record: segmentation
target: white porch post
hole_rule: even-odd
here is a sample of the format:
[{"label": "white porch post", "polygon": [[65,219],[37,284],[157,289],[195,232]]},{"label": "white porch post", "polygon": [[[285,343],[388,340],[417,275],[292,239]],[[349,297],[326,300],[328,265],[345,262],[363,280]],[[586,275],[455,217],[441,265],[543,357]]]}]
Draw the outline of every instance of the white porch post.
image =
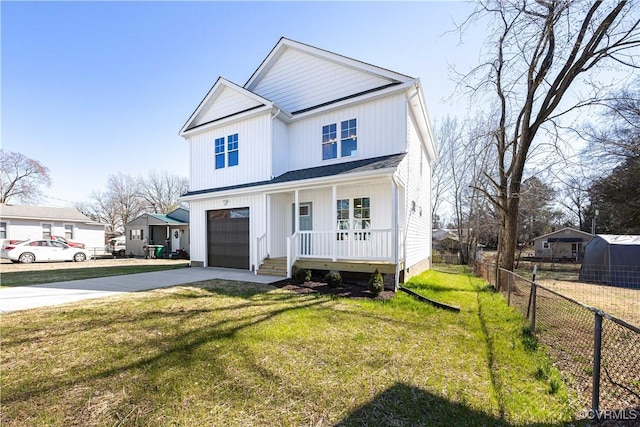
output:
[{"label": "white porch post", "polygon": [[264,233],[266,237],[265,236],[266,243],[265,241],[266,250],[267,254],[262,254],[267,256],[270,252],[270,235],[269,231],[271,222],[271,197],[265,193],[263,197],[263,203],[265,207],[266,212],[265,213]]},{"label": "white porch post", "polygon": [[299,232],[299,190],[297,189],[295,190],[294,205],[294,232],[297,233]]},{"label": "white porch post", "polygon": [[332,187],[332,208],[331,206],[332,214],[331,213],[332,221],[332,235],[331,239],[332,243],[332,261],[336,262],[337,258],[337,218],[335,217],[337,210],[337,186],[334,184]]},{"label": "white porch post", "polygon": [[398,254],[398,190],[392,178],[391,183],[391,203],[392,225],[392,236],[391,234],[392,250],[391,254],[392,256],[392,260],[397,264],[399,263]]}]

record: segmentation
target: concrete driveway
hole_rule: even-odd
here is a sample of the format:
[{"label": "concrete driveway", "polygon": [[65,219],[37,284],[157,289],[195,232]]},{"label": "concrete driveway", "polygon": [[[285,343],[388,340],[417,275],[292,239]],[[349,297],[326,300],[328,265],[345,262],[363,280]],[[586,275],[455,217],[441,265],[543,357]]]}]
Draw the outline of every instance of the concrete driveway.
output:
[{"label": "concrete driveway", "polygon": [[117,276],[50,283],[38,285],[22,286],[0,289],[0,313],[4,313],[34,308],[61,304],[131,292],[143,291],[213,279],[219,279],[269,284],[284,279],[279,277],[255,275],[250,271],[218,268],[208,268],[190,267],[185,268]]}]

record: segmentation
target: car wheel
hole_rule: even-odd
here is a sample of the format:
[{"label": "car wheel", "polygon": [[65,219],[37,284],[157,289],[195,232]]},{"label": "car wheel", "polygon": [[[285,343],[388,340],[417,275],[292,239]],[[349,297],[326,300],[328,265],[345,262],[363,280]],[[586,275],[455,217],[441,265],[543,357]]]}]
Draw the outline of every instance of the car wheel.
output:
[{"label": "car wheel", "polygon": [[76,262],[82,262],[86,260],[86,256],[84,253],[80,252],[79,252],[74,255],[73,260]]},{"label": "car wheel", "polygon": [[35,261],[35,255],[31,253],[25,252],[19,256],[18,261],[21,263],[26,263],[24,264],[36,262]]},{"label": "car wheel", "polygon": [[118,252],[118,256],[121,257],[125,257],[126,252],[125,250],[121,250],[119,251]]}]

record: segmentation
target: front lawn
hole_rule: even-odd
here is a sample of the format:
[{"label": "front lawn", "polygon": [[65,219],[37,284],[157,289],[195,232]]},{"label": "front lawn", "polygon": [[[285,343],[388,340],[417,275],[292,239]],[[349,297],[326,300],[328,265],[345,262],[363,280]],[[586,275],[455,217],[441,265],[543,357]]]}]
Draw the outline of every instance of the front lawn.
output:
[{"label": "front lawn", "polygon": [[522,334],[522,321],[504,302],[502,297],[484,288],[481,280],[462,275],[429,272],[407,285],[420,293],[461,307],[460,314],[434,308],[402,293],[387,301],[335,299],[327,296],[295,293],[263,285],[214,280],[196,284],[43,309],[4,314],[1,320],[2,422],[4,426],[59,425],[233,426],[364,425],[374,426],[459,425],[555,425],[571,419],[573,410],[568,403],[567,391],[546,359]]}]

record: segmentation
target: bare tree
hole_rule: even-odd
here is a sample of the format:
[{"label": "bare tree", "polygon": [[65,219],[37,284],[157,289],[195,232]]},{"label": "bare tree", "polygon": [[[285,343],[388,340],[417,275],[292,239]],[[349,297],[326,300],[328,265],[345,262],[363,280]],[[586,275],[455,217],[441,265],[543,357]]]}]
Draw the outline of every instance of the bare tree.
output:
[{"label": "bare tree", "polygon": [[460,261],[464,264],[471,262],[474,258],[475,251],[482,238],[486,238],[485,227],[492,222],[489,218],[491,211],[481,192],[477,189],[480,179],[484,174],[489,173],[489,156],[488,151],[481,148],[485,145],[478,142],[488,135],[482,133],[486,125],[478,116],[475,122],[467,121],[464,125],[453,119],[446,119],[439,128],[439,140],[440,166],[445,170],[449,180],[447,192],[442,195],[443,199],[449,202],[453,211],[453,218],[460,248]]},{"label": "bare tree", "polygon": [[[451,172],[451,161],[450,157],[442,158],[441,156],[435,163],[432,168],[432,181],[431,185],[432,203],[432,218],[438,218],[443,204],[451,189],[453,181],[453,176]],[[435,121],[433,128],[438,152],[442,153],[450,151],[461,140],[461,136],[457,120],[447,116],[443,121]]]},{"label": "bare tree", "polygon": [[526,166],[535,149],[542,144],[540,136],[547,136],[553,143],[560,117],[578,107],[592,103],[594,99],[583,99],[570,104],[567,95],[579,76],[586,76],[602,64],[637,67],[639,60],[631,55],[640,44],[639,8],[635,1],[590,2],[566,0],[487,0],[481,2],[466,24],[476,21],[489,22],[494,26],[488,44],[491,53],[487,55],[488,60],[463,78],[475,97],[474,102],[496,107],[497,124],[493,129],[494,160],[497,168],[496,175],[485,175],[487,188],[479,187],[489,199],[502,217],[498,251],[498,265],[512,271],[514,264],[521,188]]},{"label": "bare tree", "polygon": [[608,172],[619,163],[633,157],[640,157],[640,76],[627,85],[612,93],[607,99],[602,102],[602,113],[596,123],[590,122],[585,127],[585,133],[590,143],[588,149],[582,154],[588,159],[595,159],[599,164],[604,165]]},{"label": "bare tree", "polygon": [[585,227],[587,226],[585,222],[584,210],[588,202],[588,195],[587,190],[590,181],[586,177],[579,175],[571,175],[564,181],[564,187],[562,191],[564,198],[560,199],[560,203],[570,215],[573,225],[577,224],[578,228],[583,231],[586,231]]},{"label": "bare tree", "polygon": [[141,195],[149,209],[155,213],[167,214],[179,207],[178,198],[188,190],[188,179],[164,172],[150,171],[146,177],[140,179],[140,187]]},{"label": "bare tree", "polygon": [[38,161],[27,157],[20,153],[0,150],[0,203],[6,203],[13,199],[26,204],[38,201],[42,195],[43,186],[48,187],[51,185],[51,181],[48,168],[43,165]]}]

